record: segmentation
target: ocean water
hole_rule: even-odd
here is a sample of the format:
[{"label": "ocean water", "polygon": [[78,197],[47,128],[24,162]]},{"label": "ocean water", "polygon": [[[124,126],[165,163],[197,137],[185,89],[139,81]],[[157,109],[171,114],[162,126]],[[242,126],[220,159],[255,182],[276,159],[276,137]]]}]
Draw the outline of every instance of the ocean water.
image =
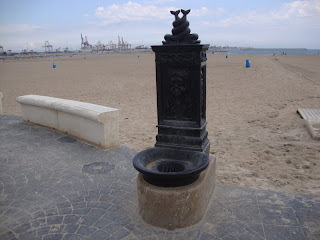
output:
[{"label": "ocean water", "polygon": [[[285,53],[288,55],[320,55],[320,49],[231,49],[227,51],[228,54],[252,54],[275,55],[280,55],[284,53]],[[223,53],[219,53],[222,54],[226,54],[226,52]]]},{"label": "ocean water", "polygon": [[[230,49],[225,52],[217,52],[207,51],[207,54],[213,54],[211,53],[218,54],[250,54],[273,55],[280,55],[284,53],[288,55],[320,55],[320,49]],[[94,53],[90,52],[86,53],[87,52],[79,53],[78,52],[74,53],[70,52],[70,54],[58,54],[50,55],[52,54],[44,55],[28,55],[7,56],[1,56],[0,54],[0,60],[19,59],[45,58],[68,57],[77,56],[98,55],[121,54],[136,53],[134,52],[117,52],[105,51],[107,52],[102,52]],[[150,53],[154,53],[151,51],[150,49]]]}]

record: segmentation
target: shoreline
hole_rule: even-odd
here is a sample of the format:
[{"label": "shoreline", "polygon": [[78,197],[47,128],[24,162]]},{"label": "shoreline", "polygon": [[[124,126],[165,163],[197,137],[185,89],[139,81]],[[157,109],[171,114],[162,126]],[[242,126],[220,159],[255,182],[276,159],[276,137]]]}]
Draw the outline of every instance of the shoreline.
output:
[{"label": "shoreline", "polygon": [[129,50],[127,51],[114,51],[94,52],[84,52],[86,51],[81,52],[81,51],[77,52],[59,53],[44,53],[46,52],[40,53],[35,53],[19,54],[19,53],[6,56],[0,55],[0,60],[13,60],[32,59],[53,58],[65,57],[82,56],[92,56],[109,55],[118,54],[116,55],[136,54],[144,54],[153,53],[152,50],[148,51],[138,50]]},{"label": "shoreline", "polygon": [[[0,60],[10,60],[46,58],[68,57],[79,56],[89,56],[112,55],[141,54],[154,54],[151,48],[146,49],[141,49],[121,50],[99,51],[88,52],[84,51],[64,52],[54,52],[50,53],[44,52],[40,52],[18,53],[14,53],[10,55],[0,55]],[[215,48],[211,46],[207,52],[207,54],[215,54],[246,55],[244,54],[253,55],[280,55],[284,52],[288,55],[320,55],[320,49],[293,48],[231,48]]]}]

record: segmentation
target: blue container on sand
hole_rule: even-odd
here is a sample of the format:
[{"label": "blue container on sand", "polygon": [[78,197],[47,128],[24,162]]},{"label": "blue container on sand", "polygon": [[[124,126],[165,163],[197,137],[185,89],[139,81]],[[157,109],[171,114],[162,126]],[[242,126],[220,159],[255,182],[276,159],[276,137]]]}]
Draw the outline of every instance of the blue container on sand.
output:
[{"label": "blue container on sand", "polygon": [[226,55],[226,58],[228,58],[228,55]]},{"label": "blue container on sand", "polygon": [[56,68],[56,63],[54,62],[53,64],[53,68]]},{"label": "blue container on sand", "polygon": [[250,60],[248,58],[246,61],[246,67],[249,68],[250,66]]}]

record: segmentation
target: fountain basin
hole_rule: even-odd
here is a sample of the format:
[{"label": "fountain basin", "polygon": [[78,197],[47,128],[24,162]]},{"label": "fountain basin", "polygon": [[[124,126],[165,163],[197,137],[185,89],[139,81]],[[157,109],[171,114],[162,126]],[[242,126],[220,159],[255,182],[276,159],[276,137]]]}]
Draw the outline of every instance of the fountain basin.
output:
[{"label": "fountain basin", "polygon": [[137,170],[142,174],[144,179],[149,183],[156,186],[165,187],[175,187],[184,186],[192,183],[196,181],[199,177],[200,173],[208,167],[209,161],[209,156],[203,152],[185,151],[173,149],[167,149],[155,147],[154,148],[150,148],[140,152],[133,158],[133,164],[136,170]]}]

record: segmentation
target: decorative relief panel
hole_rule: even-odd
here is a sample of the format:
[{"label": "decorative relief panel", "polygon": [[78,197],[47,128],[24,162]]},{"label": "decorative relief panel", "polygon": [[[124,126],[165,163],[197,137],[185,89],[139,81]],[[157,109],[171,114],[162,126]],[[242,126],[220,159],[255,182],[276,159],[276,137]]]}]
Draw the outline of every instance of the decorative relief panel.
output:
[{"label": "decorative relief panel", "polygon": [[190,73],[188,69],[169,69],[168,73],[167,86],[167,90],[163,95],[165,103],[165,115],[168,120],[192,120],[192,105],[193,107],[192,99],[192,95],[189,88],[191,88],[187,85],[190,77]]},{"label": "decorative relief panel", "polygon": [[157,63],[167,64],[173,66],[184,66],[189,65],[200,64],[200,60],[199,58],[195,58],[190,54],[180,53],[182,54],[176,53],[172,54],[161,54],[161,55],[157,60],[156,59]]}]

